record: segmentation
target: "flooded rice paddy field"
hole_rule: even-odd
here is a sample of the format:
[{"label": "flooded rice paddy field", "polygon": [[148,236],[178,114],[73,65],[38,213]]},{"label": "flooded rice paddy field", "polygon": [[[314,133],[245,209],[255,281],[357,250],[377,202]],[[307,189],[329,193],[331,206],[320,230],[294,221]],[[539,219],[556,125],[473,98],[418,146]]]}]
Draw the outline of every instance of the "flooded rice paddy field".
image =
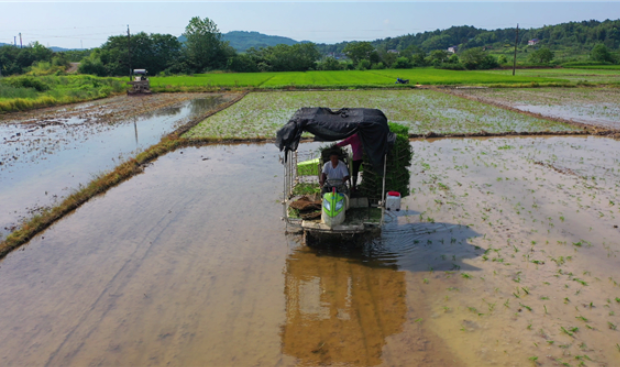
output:
[{"label": "flooded rice paddy field", "polygon": [[[618,195],[620,168],[619,141],[600,138],[555,138],[481,140],[443,140],[412,143],[415,150],[412,183],[415,194],[406,200],[412,221],[440,221],[469,226],[480,235],[470,241],[478,250],[479,256],[465,262],[476,270],[466,270],[456,261],[450,272],[438,271],[430,262],[423,282],[434,291],[426,297],[434,317],[427,321],[469,365],[525,365],[530,357],[540,365],[578,365],[613,366],[620,360],[616,327],[620,321],[620,289],[617,282],[620,275],[617,265],[620,242]],[[452,243],[436,253],[446,261],[457,260],[450,248],[459,248],[458,242],[446,236],[442,245]],[[433,241],[421,241],[419,245],[437,246]]]},{"label": "flooded rice paddy field", "polygon": [[496,132],[519,131],[567,131],[577,129],[565,124],[531,117],[490,105],[430,90],[384,91],[378,89],[368,91],[315,91],[293,92],[270,92],[252,93],[233,106],[203,121],[185,135],[191,137],[242,138],[273,137],[278,129],[285,124],[297,109],[303,106],[318,106],[335,108],[356,107],[379,108],[385,113],[389,121],[396,122],[409,126],[412,134],[441,133]]},{"label": "flooded rice paddy field", "polygon": [[[304,247],[301,234],[286,234],[282,214],[282,168],[274,145],[211,146],[180,149],[156,160],[145,172],[93,199],[0,262],[0,361],[7,366],[36,365],[182,365],[271,366],[275,365],[404,366],[554,366],[569,365],[613,366],[620,356],[616,327],[620,322],[620,286],[617,198],[620,142],[606,138],[556,138],[481,139],[413,141],[412,194],[403,201],[401,212],[389,212],[382,234],[346,244],[325,243],[317,248]],[[316,149],[317,143],[300,145],[301,151]]]},{"label": "flooded rice paddy field", "polygon": [[[526,77],[555,78],[560,78],[575,83],[583,82],[618,86],[616,85],[620,84],[620,69],[582,69],[560,68],[550,68],[546,69],[519,69],[515,72],[517,76]],[[488,73],[504,75],[511,75],[513,70],[509,69],[507,70],[488,70],[484,73]]]},{"label": "flooded rice paddy field", "polygon": [[545,116],[584,123],[611,129],[620,129],[620,89],[616,88],[542,88],[538,89],[480,89],[458,90],[453,93],[477,97],[484,101],[488,101],[515,108],[524,111],[541,114]]},{"label": "flooded rice paddy field", "polygon": [[230,99],[231,95],[182,94],[178,95],[162,95],[132,98],[127,96],[28,113],[6,114],[0,122],[0,230],[0,236],[9,233],[19,221],[65,197],[81,185],[85,185],[103,171],[112,169],[131,156],[159,141],[162,136]]}]

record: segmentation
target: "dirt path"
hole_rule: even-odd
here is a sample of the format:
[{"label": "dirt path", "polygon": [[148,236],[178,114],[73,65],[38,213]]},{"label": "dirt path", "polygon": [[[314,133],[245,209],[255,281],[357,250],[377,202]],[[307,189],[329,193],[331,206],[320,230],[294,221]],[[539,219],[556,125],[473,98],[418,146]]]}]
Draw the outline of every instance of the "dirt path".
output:
[{"label": "dirt path", "polygon": [[80,63],[76,63],[72,62],[68,68],[67,68],[65,72],[68,74],[72,74],[77,73],[78,69],[80,65]]}]

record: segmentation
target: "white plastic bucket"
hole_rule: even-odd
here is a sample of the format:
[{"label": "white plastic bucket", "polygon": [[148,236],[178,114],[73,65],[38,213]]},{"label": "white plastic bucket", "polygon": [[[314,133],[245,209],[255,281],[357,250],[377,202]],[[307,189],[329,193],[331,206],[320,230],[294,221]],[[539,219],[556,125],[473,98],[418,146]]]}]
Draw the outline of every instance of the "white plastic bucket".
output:
[{"label": "white plastic bucket", "polygon": [[386,200],[386,209],[389,210],[393,210],[400,211],[401,196],[399,192],[391,191],[387,193]]}]

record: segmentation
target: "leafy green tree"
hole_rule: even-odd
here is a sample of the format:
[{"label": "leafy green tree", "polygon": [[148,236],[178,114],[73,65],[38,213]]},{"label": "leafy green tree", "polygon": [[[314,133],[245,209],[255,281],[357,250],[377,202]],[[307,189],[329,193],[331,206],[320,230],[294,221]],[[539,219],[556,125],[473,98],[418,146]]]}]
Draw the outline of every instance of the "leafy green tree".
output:
[{"label": "leafy green tree", "polygon": [[608,48],[603,44],[596,44],[598,45],[594,46],[591,52],[591,57],[593,61],[604,63],[614,63],[615,59],[613,55],[609,52]]},{"label": "leafy green tree", "polygon": [[391,67],[395,62],[398,57],[398,54],[390,52],[381,52],[380,55],[382,61],[387,67]]},{"label": "leafy green tree", "polygon": [[359,70],[366,70],[370,69],[372,64],[371,63],[368,59],[361,59],[356,65],[356,69]]},{"label": "leafy green tree", "polygon": [[529,61],[533,63],[543,64],[547,64],[551,62],[555,56],[553,52],[547,47],[543,47],[535,51],[528,56],[528,61]]},{"label": "leafy green tree", "polygon": [[78,72],[82,74],[89,74],[99,76],[108,76],[108,71],[101,60],[98,50],[94,50],[89,56],[82,59],[78,68]]},{"label": "leafy green tree", "polygon": [[447,62],[451,64],[458,64],[460,63],[460,59],[459,59],[458,55],[454,54],[452,54],[449,58]]},{"label": "leafy green tree", "polygon": [[393,65],[393,68],[398,69],[407,69],[412,67],[412,65],[408,58],[403,56],[399,57],[398,57]]},{"label": "leafy green tree", "polygon": [[502,64],[507,64],[508,61],[506,56],[504,55],[500,55],[498,58],[498,63],[504,65]]},{"label": "leafy green tree", "polygon": [[225,66],[227,61],[222,35],[214,22],[208,18],[193,17],[189,22],[183,34],[186,38],[185,49],[188,63],[195,71],[200,72],[207,70],[221,68]]},{"label": "leafy green tree", "polygon": [[250,48],[246,53],[253,58],[257,64],[258,68],[262,71],[304,71],[316,68],[316,62],[321,56],[314,43],[301,43],[290,46],[285,44],[280,44],[275,46],[265,47],[260,49]]},{"label": "leafy green tree", "polygon": [[471,48],[466,50],[461,53],[461,61],[467,69],[475,69],[484,61],[485,54],[481,47],[477,47],[475,48]]},{"label": "leafy green tree", "polygon": [[[129,68],[145,68],[150,75],[155,75],[168,69],[178,70],[185,63],[181,56],[181,45],[177,38],[168,34],[148,34],[141,32],[131,36],[130,46],[127,36],[122,35],[109,37],[103,45],[81,61],[89,64],[83,68],[79,68],[80,72],[98,75],[118,76],[126,75],[130,72]],[[131,59],[128,51],[131,44]],[[100,63],[105,71],[101,70]]]},{"label": "leafy green tree", "polygon": [[470,70],[477,69],[490,69],[499,66],[496,58],[490,55],[486,55],[484,51],[481,47],[474,48],[468,49],[462,52],[460,58],[461,58],[461,62],[466,68]]},{"label": "leafy green tree", "polygon": [[321,70],[341,70],[343,69],[343,65],[337,60],[333,57],[327,57],[320,63],[319,68]]},{"label": "leafy green tree", "polygon": [[376,70],[381,70],[386,68],[385,64],[383,62],[379,62],[371,65],[371,69]]},{"label": "leafy green tree", "polygon": [[258,65],[254,59],[250,55],[244,54],[237,54],[229,59],[227,67],[230,70],[238,72],[255,72],[259,71]]},{"label": "leafy green tree", "polygon": [[425,52],[421,51],[422,52],[415,53],[411,58],[411,65],[417,67],[429,66],[428,65],[426,60],[426,56],[427,56]]},{"label": "leafy green tree", "polygon": [[37,42],[35,42],[25,47],[21,48],[10,46],[4,46],[0,47],[0,66],[3,76],[18,74],[22,74],[28,71],[35,63],[42,62],[51,62],[52,58],[55,54],[49,49]]},{"label": "leafy green tree", "polygon": [[449,55],[446,51],[442,50],[435,50],[430,53],[429,58],[429,63],[432,65],[439,65],[444,62],[448,60]]},{"label": "leafy green tree", "polygon": [[482,62],[478,67],[478,69],[484,70],[488,69],[492,69],[498,67],[499,65],[497,60],[498,59],[491,55],[485,55],[485,56]]},{"label": "leafy green tree", "polygon": [[376,64],[381,62],[381,58],[379,54],[376,50],[373,50],[369,55],[368,59],[371,63],[372,64]]},{"label": "leafy green tree", "polygon": [[374,52],[374,48],[370,42],[351,42],[346,45],[343,50],[343,53],[352,60],[354,64],[358,64],[362,60],[369,60],[372,52]]}]

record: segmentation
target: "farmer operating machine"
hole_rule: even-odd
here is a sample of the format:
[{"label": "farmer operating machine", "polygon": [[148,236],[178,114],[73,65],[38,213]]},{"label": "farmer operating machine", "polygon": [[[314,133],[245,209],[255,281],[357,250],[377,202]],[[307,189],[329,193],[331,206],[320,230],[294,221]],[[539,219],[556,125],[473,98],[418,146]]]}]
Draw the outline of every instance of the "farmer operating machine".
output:
[{"label": "farmer operating machine", "polygon": [[[386,198],[386,185],[386,172],[390,170],[388,159],[388,153],[396,140],[396,134],[390,131],[386,116],[379,109],[349,108],[334,110],[326,108],[300,108],[292,117],[287,124],[277,132],[276,145],[284,153],[285,179],[284,187],[285,205],[285,219],[288,225],[295,227],[304,231],[306,235],[316,237],[353,235],[380,229],[383,223]],[[361,188],[352,193],[348,184],[340,180],[328,180],[321,191],[319,187],[319,179],[324,162],[329,162],[329,156],[338,155],[339,160],[345,164],[351,173],[351,167],[348,153],[334,146],[325,147],[319,152],[303,154],[296,151],[303,133],[311,133],[316,141],[333,142],[358,134],[363,144],[365,162]],[[371,175],[375,178],[372,182],[376,187],[372,190],[364,190],[364,184],[371,184]]]}]

